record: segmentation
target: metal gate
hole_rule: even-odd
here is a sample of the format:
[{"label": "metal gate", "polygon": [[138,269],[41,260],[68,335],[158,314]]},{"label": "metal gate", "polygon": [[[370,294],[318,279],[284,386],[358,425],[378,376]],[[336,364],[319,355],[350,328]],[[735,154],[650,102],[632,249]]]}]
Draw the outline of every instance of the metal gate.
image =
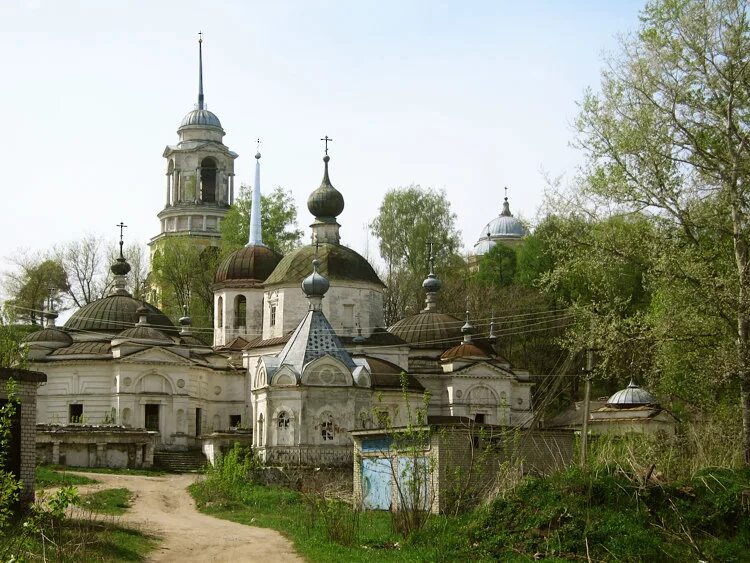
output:
[{"label": "metal gate", "polygon": [[387,510],[391,510],[392,504],[392,476],[391,463],[389,459],[377,458],[364,458],[362,461],[362,474],[363,504],[366,509]]}]

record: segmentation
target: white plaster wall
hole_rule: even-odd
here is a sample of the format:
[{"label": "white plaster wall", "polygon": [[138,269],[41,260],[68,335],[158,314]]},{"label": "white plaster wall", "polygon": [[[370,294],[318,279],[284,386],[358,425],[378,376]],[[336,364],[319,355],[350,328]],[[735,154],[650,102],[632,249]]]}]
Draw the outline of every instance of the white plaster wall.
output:
[{"label": "white plaster wall", "polygon": [[[243,289],[225,288],[214,293],[214,346],[220,346],[226,344],[238,336],[249,340],[261,335],[263,330],[264,292],[262,288]],[[238,295],[244,295],[247,301],[245,324],[245,328],[241,329],[234,326],[235,320],[235,300]],[[223,312],[223,326],[219,328],[219,297],[223,298],[222,308]]]}]

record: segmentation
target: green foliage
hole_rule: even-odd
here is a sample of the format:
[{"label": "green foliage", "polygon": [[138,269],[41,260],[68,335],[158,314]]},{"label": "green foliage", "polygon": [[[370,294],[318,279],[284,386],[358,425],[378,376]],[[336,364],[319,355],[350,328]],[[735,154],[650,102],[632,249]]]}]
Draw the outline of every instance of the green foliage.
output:
[{"label": "green foliage", "polygon": [[202,502],[225,501],[241,501],[243,497],[244,486],[251,479],[252,471],[260,466],[260,462],[250,449],[235,443],[230,451],[219,457],[214,465],[208,467],[201,488]]},{"label": "green foliage", "polygon": [[10,319],[28,322],[32,324],[42,324],[42,312],[50,298],[59,307],[62,303],[62,296],[69,291],[70,287],[67,275],[60,261],[52,258],[23,258],[16,261],[17,272],[6,273],[4,283],[5,289],[9,297],[4,306],[5,313]]},{"label": "green foliage", "polygon": [[517,257],[515,249],[502,244],[497,244],[481,257],[477,278],[479,282],[487,286],[493,286],[497,288],[501,288],[511,285],[516,277],[517,269]]},{"label": "green foliage", "polygon": [[686,481],[667,486],[635,483],[627,474],[610,471],[584,472],[577,468],[544,478],[528,478],[505,497],[497,499],[477,514],[468,532],[482,554],[501,560],[517,553],[571,559],[638,561],[653,560],[742,560],[750,538],[750,520],[742,503],[742,492],[750,482],[749,471],[707,470]]},{"label": "green foliage", "polygon": [[434,243],[435,262],[438,269],[442,268],[460,248],[460,235],[455,226],[456,215],[452,211],[444,191],[437,191],[431,188],[424,189],[417,185],[388,190],[378,211],[378,215],[371,225],[371,231],[379,240],[380,253],[387,265],[386,282],[388,289],[386,296],[386,325],[394,322],[404,316],[406,312],[417,312],[422,306],[421,284],[428,271],[429,241]]},{"label": "green foliage", "polygon": [[[291,192],[277,186],[269,195],[261,195],[261,226],[263,242],[272,249],[282,254],[286,254],[299,245],[303,232],[297,228],[297,211]],[[247,244],[249,233],[249,219],[252,206],[252,189],[246,186],[241,186],[239,195],[220,224],[223,253],[226,254]]]},{"label": "green foliage", "polygon": [[106,489],[81,496],[77,504],[83,508],[96,512],[114,515],[122,515],[131,505],[133,494],[126,488],[115,488],[113,489]]}]

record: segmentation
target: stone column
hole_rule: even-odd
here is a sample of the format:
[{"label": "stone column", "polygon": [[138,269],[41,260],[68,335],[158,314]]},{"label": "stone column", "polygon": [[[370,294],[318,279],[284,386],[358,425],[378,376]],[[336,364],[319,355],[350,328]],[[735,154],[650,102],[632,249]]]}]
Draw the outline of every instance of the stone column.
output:
[{"label": "stone column", "polygon": [[52,444],[52,456],[51,463],[54,465],[58,465],[60,461],[60,442],[55,440]]},{"label": "stone column", "polygon": [[167,172],[166,177],[166,206],[170,206],[171,178],[171,174]]},{"label": "stone column", "polygon": [[175,169],[175,180],[173,184],[173,204],[178,203],[181,199],[182,195],[181,194],[182,184],[181,180],[182,180],[180,172],[178,169]]},{"label": "stone column", "polygon": [[225,179],[225,174],[223,169],[217,170],[216,195],[216,203],[220,205],[226,201],[224,185]]},{"label": "stone column", "polygon": [[201,171],[201,167],[196,167],[196,185],[195,204],[202,200],[202,186]]},{"label": "stone column", "polygon": [[205,232],[207,229],[207,218],[204,214],[202,224],[202,230]]},{"label": "stone column", "polygon": [[230,205],[234,203],[234,174],[230,172],[229,177],[229,185],[230,201]]},{"label": "stone column", "polygon": [[135,449],[135,461],[134,463],[135,467],[141,467],[143,462],[143,451],[146,444],[138,443]]},{"label": "stone column", "polygon": [[187,230],[190,231],[192,230],[192,216],[190,215],[188,215],[187,220]]}]

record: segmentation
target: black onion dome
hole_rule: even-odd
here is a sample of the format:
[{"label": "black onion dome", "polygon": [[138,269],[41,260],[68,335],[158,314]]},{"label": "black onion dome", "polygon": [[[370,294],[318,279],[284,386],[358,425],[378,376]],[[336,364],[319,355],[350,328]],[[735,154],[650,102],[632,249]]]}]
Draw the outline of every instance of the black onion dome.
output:
[{"label": "black onion dome", "polygon": [[222,261],[217,270],[215,277],[215,283],[219,283],[237,280],[246,280],[265,281],[271,274],[282,259],[282,255],[265,246],[255,245],[244,247],[234,252]]},{"label": "black onion dome", "polygon": [[352,281],[365,282],[377,285],[385,286],[367,260],[355,251],[347,247],[336,244],[322,243],[317,247],[313,245],[302,246],[284,257],[265,282],[266,286],[278,284],[299,284],[310,274],[310,265],[312,260],[316,258],[320,261],[318,272],[330,281]]},{"label": "black onion dome", "polygon": [[461,325],[462,321],[452,315],[436,312],[423,312],[402,319],[388,329],[391,333],[399,337],[414,348],[430,348],[445,349],[458,344],[462,341]]},{"label": "black onion dome", "polygon": [[124,257],[121,256],[115,260],[117,261],[109,268],[113,274],[123,276],[128,274],[131,270],[131,266]]},{"label": "black onion dome", "polygon": [[64,331],[56,328],[46,328],[27,335],[23,340],[28,343],[37,342],[62,343],[68,345],[73,343],[72,337]]},{"label": "black onion dome", "polygon": [[81,307],[67,321],[63,327],[67,330],[118,333],[135,325],[139,320],[138,309],[144,305],[148,310],[147,321],[151,326],[169,334],[177,334],[177,329],[169,318],[157,308],[147,302],[141,301],[127,295],[111,295]]},{"label": "black onion dome", "polygon": [[312,192],[308,198],[307,205],[310,212],[317,219],[322,220],[335,221],[336,216],[340,215],[344,208],[344,199],[342,194],[332,186],[329,178],[328,165],[330,159],[327,155],[324,157],[325,169],[323,179],[319,188]]}]

